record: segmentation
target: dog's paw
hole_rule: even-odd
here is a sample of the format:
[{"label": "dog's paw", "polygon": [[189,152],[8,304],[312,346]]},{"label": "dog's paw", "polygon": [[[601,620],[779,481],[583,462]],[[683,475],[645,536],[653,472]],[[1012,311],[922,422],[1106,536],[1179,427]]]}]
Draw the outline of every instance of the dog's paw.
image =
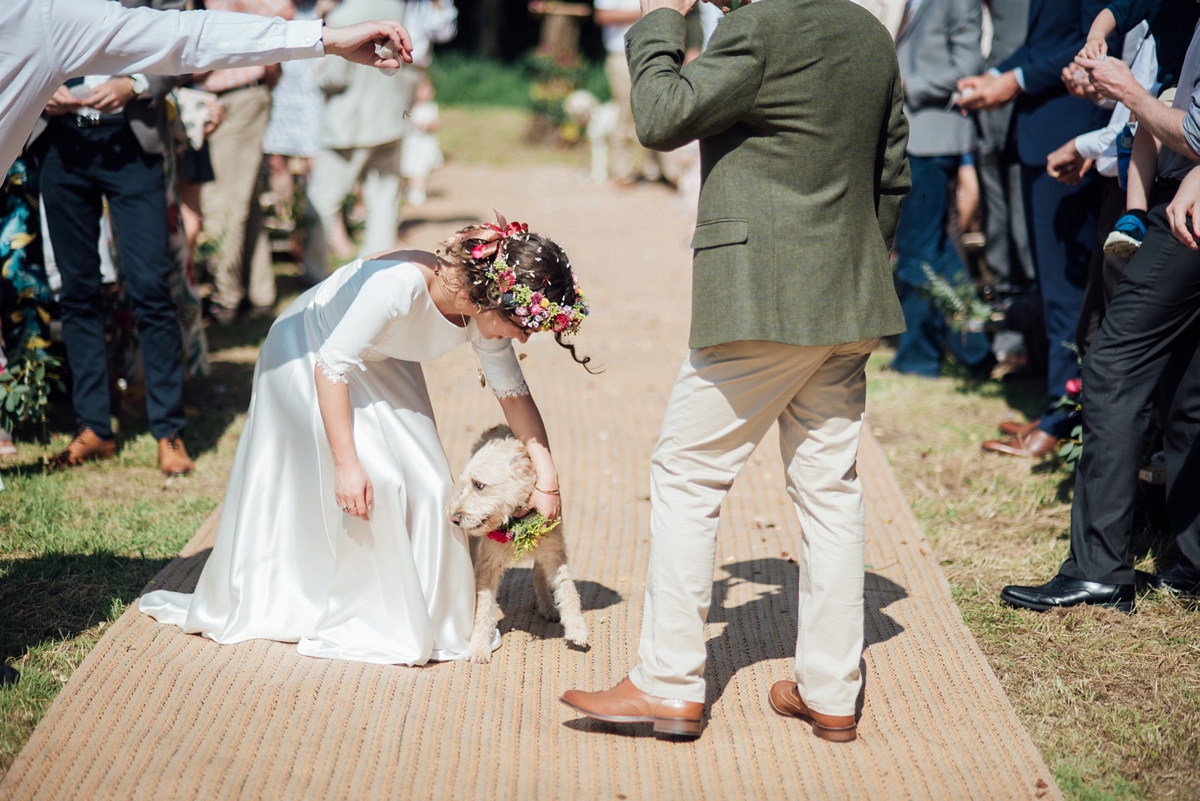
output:
[{"label": "dog's paw", "polygon": [[537,609],[539,615],[549,622],[558,622],[561,616],[558,610],[553,606],[544,605],[539,603]]},{"label": "dog's paw", "polygon": [[585,647],[588,645],[588,640],[589,634],[586,626],[582,621],[578,621],[565,626],[565,637],[567,641],[576,646]]},{"label": "dog's paw", "polygon": [[465,659],[470,662],[476,664],[490,664],[492,653],[490,645],[482,647],[472,647],[466,652]]}]

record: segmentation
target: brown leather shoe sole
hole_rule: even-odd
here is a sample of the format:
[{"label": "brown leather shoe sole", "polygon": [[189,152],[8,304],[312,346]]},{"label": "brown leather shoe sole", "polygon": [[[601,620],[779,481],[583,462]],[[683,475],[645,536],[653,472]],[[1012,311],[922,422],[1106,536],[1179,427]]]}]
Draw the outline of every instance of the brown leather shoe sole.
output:
[{"label": "brown leather shoe sole", "polygon": [[814,719],[807,715],[782,710],[776,705],[773,697],[768,693],[768,700],[771,707],[779,716],[802,720],[810,725],[814,734],[817,738],[831,742],[849,742],[857,739],[857,724],[846,727],[831,727],[820,724]]},{"label": "brown leather shoe sole", "polygon": [[1025,436],[1013,436],[1003,440],[989,440],[982,443],[982,450],[1019,457],[1034,458],[1048,455],[1054,451],[1058,443],[1056,438],[1038,429],[1034,429],[1031,433]]},{"label": "brown leather shoe sole", "polygon": [[998,429],[1004,434],[1010,436],[1025,437],[1029,435],[1033,430],[1037,428],[1040,422],[1040,418],[1027,423],[1020,423],[1010,420],[1003,421],[998,425]]},{"label": "brown leather shoe sole", "polygon": [[604,715],[583,709],[560,697],[560,702],[573,710],[590,718],[613,723],[652,723],[654,732],[660,734],[695,738],[700,736],[702,729],[702,719],[694,720],[679,718],[669,718],[653,716],[628,716]]}]

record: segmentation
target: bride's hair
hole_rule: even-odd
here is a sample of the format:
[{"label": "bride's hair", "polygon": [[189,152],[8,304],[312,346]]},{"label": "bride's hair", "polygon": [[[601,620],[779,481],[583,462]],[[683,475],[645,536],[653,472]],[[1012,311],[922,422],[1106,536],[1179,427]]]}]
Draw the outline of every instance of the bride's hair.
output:
[{"label": "bride's hair", "polygon": [[[502,293],[498,291],[492,264],[497,260],[503,260],[514,274],[518,283],[540,293],[551,302],[570,309],[580,300],[569,260],[559,245],[543,235],[518,231],[498,239],[494,226],[472,225],[463,228],[442,243],[436,252],[439,262],[455,268],[456,275],[444,277],[453,290],[464,292],[479,311],[496,311],[524,330],[528,328],[510,307],[505,305]],[[597,372],[590,368],[591,357],[578,355],[574,344],[563,340],[567,331],[556,331],[553,336],[558,344],[569,351],[574,361],[580,364],[589,372]]]}]

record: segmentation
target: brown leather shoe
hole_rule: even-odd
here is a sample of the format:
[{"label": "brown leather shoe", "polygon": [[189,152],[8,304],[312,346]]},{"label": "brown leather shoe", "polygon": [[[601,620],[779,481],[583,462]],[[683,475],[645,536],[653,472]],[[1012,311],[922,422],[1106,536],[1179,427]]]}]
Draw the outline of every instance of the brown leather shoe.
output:
[{"label": "brown leather shoe", "polygon": [[61,469],[81,465],[88,460],[112,458],[116,453],[116,444],[114,439],[101,439],[92,429],[84,427],[80,429],[67,448],[51,458],[49,462],[51,469]]},{"label": "brown leather shoe", "polygon": [[1000,440],[989,440],[982,443],[982,448],[986,451],[1021,457],[1032,458],[1040,457],[1052,453],[1058,443],[1058,439],[1035,427],[1027,436],[1013,436]]},{"label": "brown leather shoe", "polygon": [[191,472],[195,466],[185,450],[181,437],[176,435],[158,440],[158,463],[160,471],[165,475],[170,476],[185,475]]},{"label": "brown leather shoe", "polygon": [[1028,423],[1020,423],[1011,420],[1007,420],[1000,423],[998,427],[1003,434],[1011,436],[1027,436],[1040,425],[1040,417]]},{"label": "brown leather shoe", "polygon": [[567,706],[591,718],[614,723],[652,723],[655,733],[680,736],[699,737],[702,729],[703,703],[683,701],[651,696],[641,691],[627,677],[612,689],[598,692],[567,690],[559,700]]},{"label": "brown leather shoe", "polygon": [[809,723],[815,736],[831,742],[848,742],[857,739],[855,716],[837,716],[827,715],[813,711],[805,703],[800,696],[797,683],[793,681],[779,681],[770,688],[768,698],[771,708],[781,716],[798,718]]}]

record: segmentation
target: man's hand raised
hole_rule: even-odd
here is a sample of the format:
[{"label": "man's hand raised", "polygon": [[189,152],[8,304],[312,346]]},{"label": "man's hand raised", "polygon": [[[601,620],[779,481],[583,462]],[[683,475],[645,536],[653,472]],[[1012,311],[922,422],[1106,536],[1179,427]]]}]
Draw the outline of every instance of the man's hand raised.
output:
[{"label": "man's hand raised", "polygon": [[[321,36],[326,54],[337,55],[349,61],[381,69],[397,69],[404,64],[412,64],[412,43],[410,35],[398,21],[373,21],[341,27],[325,27]],[[392,58],[384,58],[376,53],[376,44],[388,48],[396,55]]]},{"label": "man's hand raised", "polygon": [[1101,96],[1113,99],[1128,105],[1130,98],[1139,91],[1145,92],[1127,65],[1120,59],[1104,56],[1099,59],[1076,57],[1075,62],[1088,71],[1091,82]]}]

